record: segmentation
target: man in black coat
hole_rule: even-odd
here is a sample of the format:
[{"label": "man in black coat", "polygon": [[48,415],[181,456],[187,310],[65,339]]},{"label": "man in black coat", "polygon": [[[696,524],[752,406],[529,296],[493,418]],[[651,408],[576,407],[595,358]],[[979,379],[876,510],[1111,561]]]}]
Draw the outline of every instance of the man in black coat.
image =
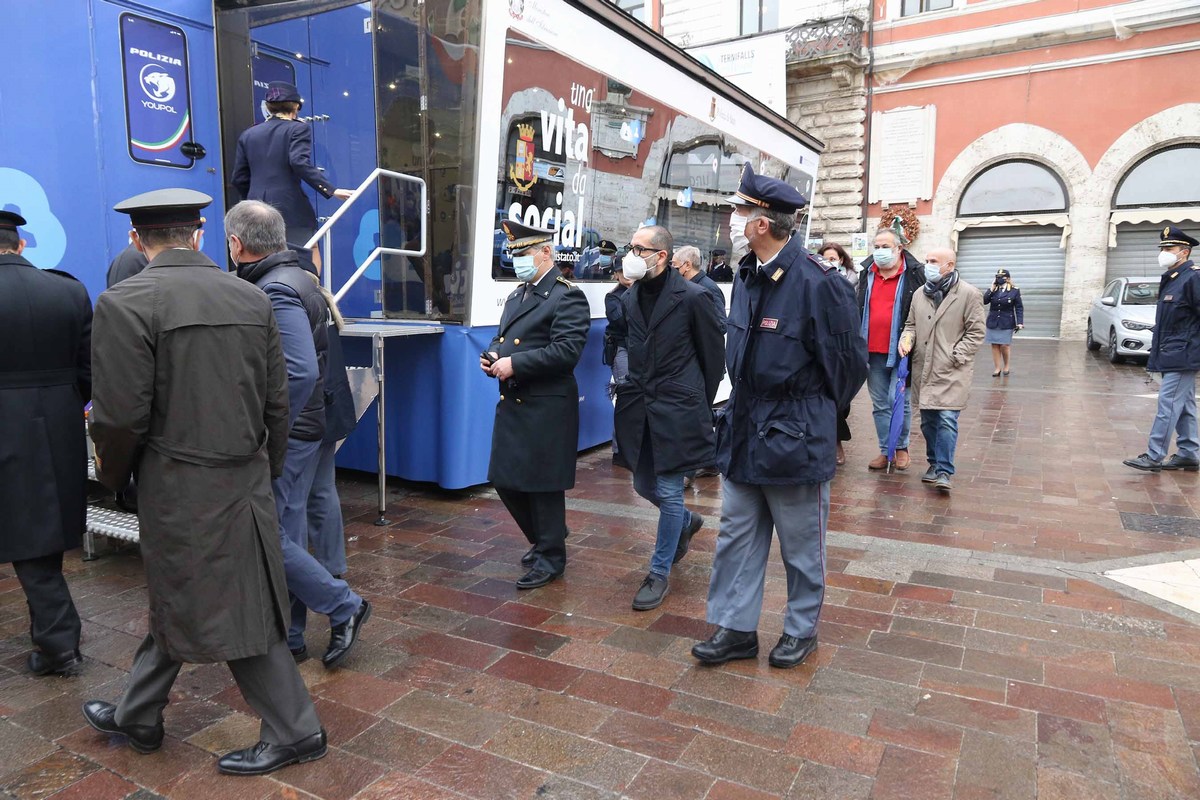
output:
[{"label": "man in black coat", "polygon": [[5,344],[0,350],[0,515],[0,562],[11,562],[27,599],[33,647],[26,665],[37,675],[69,673],[80,664],[80,620],[62,572],[63,552],[78,547],[85,528],[87,460],[83,409],[91,395],[90,346],[92,307],[86,288],[66,273],[37,269],[21,256],[25,244],[17,230],[27,222],[17,213],[0,211],[0,340]]},{"label": "man in black coat", "polygon": [[110,288],[120,282],[139,273],[147,267],[148,261],[143,253],[141,252],[131,243],[113,259],[109,266],[106,276],[106,288]]},{"label": "man in black coat", "polygon": [[518,589],[530,589],[545,585],[563,574],[566,561],[565,490],[574,487],[578,439],[578,388],[573,372],[582,354],[590,326],[590,308],[583,292],[563,278],[554,264],[553,232],[506,220],[501,223],[520,284],[507,298],[497,333],[479,362],[482,370],[499,381],[499,399],[496,409],[488,478],[532,546],[521,560],[529,571],[515,583]]},{"label": "man in black coat", "polygon": [[670,265],[679,272],[685,279],[695,284],[707,292],[714,305],[722,335],[725,334],[727,313],[725,296],[713,278],[706,274],[698,248],[689,245],[676,249]]},{"label": "man in black coat", "polygon": [[672,235],[662,226],[647,226],[633,234],[630,251],[623,259],[624,274],[637,279],[623,298],[629,365],[628,380],[617,388],[616,429],[619,450],[633,470],[635,491],[659,509],[656,543],[649,570],[632,603],[633,610],[649,610],[660,606],[669,590],[670,567],[687,553],[689,539],[703,526],[703,517],[684,508],[683,494],[685,473],[713,464],[715,453],[711,408],[723,375],[724,336],[709,292],[671,268]]}]

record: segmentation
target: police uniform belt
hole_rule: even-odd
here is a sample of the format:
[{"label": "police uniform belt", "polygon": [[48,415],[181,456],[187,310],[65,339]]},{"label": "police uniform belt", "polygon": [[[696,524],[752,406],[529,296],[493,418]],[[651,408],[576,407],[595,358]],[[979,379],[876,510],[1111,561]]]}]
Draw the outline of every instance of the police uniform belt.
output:
[{"label": "police uniform belt", "polygon": [[0,373],[0,389],[35,388],[76,384],[78,377],[76,370],[68,368],[64,369]]}]

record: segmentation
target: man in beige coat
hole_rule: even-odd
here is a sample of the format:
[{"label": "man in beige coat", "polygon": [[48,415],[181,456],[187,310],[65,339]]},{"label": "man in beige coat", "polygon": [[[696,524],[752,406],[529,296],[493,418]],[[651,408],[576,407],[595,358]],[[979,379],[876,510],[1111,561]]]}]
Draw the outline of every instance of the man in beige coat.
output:
[{"label": "man in beige coat", "polygon": [[929,467],[921,479],[947,494],[952,488],[951,477],[955,471],[953,460],[957,441],[959,412],[966,406],[973,373],[974,358],[986,335],[986,319],[980,290],[960,279],[956,268],[956,254],[947,247],[928,252],[925,268],[927,279],[922,289],[915,292],[898,349],[901,356],[911,354],[912,404],[920,409],[921,425]]}]

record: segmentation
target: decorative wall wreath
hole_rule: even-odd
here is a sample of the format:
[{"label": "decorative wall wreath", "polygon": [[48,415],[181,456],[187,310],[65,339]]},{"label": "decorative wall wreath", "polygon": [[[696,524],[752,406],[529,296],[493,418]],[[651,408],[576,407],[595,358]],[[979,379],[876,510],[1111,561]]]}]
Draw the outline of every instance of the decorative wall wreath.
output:
[{"label": "decorative wall wreath", "polygon": [[914,209],[907,206],[894,207],[890,205],[882,209],[880,227],[891,227],[894,219],[899,217],[905,233],[910,243],[915,242],[918,238],[921,226]]}]

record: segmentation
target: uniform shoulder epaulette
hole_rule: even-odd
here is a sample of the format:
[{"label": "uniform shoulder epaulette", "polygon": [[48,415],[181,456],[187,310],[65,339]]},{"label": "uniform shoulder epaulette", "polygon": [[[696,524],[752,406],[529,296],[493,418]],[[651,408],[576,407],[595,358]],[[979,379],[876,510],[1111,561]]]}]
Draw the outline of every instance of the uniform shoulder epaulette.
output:
[{"label": "uniform shoulder epaulette", "polygon": [[811,254],[808,254],[808,260],[822,270],[823,273],[827,274],[834,269],[832,264]]},{"label": "uniform shoulder epaulette", "polygon": [[70,273],[56,269],[48,268],[42,270],[43,272],[58,275],[75,281],[80,282],[78,278]]},{"label": "uniform shoulder epaulette", "polygon": [[577,288],[575,284],[560,275],[556,277],[556,282],[564,284],[568,289],[572,289]]}]

